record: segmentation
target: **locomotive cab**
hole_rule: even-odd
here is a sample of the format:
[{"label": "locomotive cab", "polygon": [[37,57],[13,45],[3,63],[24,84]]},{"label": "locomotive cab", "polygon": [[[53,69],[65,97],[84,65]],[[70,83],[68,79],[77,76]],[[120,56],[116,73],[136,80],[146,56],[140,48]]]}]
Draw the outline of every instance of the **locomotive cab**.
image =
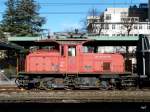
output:
[{"label": "locomotive cab", "polygon": [[76,50],[80,47],[78,45],[74,44],[60,44],[56,42],[52,41],[53,42],[49,42],[49,45],[47,42],[43,45],[47,45],[48,46],[41,46],[35,49],[32,49],[32,50],[26,58],[26,65],[25,72],[27,73],[31,73],[50,74],[67,74],[65,73],[72,74],[77,74],[79,69],[78,66],[78,56],[79,52]]}]

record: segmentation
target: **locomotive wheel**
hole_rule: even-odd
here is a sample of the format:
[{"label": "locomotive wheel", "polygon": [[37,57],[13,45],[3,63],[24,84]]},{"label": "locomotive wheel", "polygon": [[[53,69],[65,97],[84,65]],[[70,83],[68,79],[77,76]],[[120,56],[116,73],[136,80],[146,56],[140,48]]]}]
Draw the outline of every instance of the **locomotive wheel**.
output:
[{"label": "locomotive wheel", "polygon": [[19,89],[22,89],[23,87],[23,85],[19,79],[20,78],[16,78],[15,81],[16,84]]},{"label": "locomotive wheel", "polygon": [[108,81],[102,81],[101,80],[99,89],[102,90],[109,90],[109,85]]},{"label": "locomotive wheel", "polygon": [[49,79],[45,78],[47,79],[43,79],[40,84],[40,87],[46,90],[53,90],[54,89],[52,85],[53,85],[53,79]]},{"label": "locomotive wheel", "polygon": [[37,89],[42,89],[42,88],[41,84],[42,86],[41,82],[38,82],[34,84],[34,87]]}]

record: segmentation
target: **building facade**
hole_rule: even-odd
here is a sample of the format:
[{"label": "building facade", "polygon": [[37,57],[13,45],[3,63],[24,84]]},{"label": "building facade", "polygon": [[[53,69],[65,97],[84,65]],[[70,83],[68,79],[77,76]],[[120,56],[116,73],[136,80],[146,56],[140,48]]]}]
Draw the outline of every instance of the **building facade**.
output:
[{"label": "building facade", "polygon": [[[150,24],[148,21],[148,5],[147,8],[145,4],[141,4],[137,7],[133,6],[134,7],[126,8],[107,8],[102,15],[94,17],[95,16],[91,16],[87,18],[88,22],[88,26],[87,29],[89,33],[92,33],[103,36],[137,36],[140,34],[150,35]],[[93,21],[94,20],[96,21]]]}]

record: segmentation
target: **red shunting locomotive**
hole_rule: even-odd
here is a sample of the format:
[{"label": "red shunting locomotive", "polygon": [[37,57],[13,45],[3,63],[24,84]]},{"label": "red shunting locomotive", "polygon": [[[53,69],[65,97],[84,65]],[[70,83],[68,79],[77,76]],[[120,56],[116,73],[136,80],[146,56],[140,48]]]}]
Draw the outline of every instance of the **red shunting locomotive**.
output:
[{"label": "red shunting locomotive", "polygon": [[[98,45],[96,45],[93,41],[81,39],[82,40],[75,40],[71,39],[69,40],[51,40],[36,42],[38,43],[42,43],[42,45],[46,45],[47,44],[49,46],[40,46],[38,50],[36,49],[32,50],[26,57],[25,60],[25,64],[24,71],[19,73],[19,75],[17,79],[17,83],[20,87],[29,88],[51,89],[58,88],[65,88],[70,89],[77,88],[81,89],[83,88],[87,88],[112,89],[122,87],[128,85],[126,82],[125,77],[131,75],[130,73],[125,72],[125,62],[124,58],[121,54],[117,53],[99,53],[98,50]],[[132,83],[134,83],[133,80]],[[133,85],[135,84],[130,84]]]}]

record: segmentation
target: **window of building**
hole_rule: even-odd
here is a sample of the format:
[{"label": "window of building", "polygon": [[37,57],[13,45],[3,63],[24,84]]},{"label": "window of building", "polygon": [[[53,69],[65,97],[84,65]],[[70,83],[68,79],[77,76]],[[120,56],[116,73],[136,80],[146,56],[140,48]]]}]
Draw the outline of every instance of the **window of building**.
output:
[{"label": "window of building", "polygon": [[125,27],[124,26],[120,26],[120,28],[122,31]]},{"label": "window of building", "polygon": [[109,34],[105,34],[104,36],[109,36]]},{"label": "window of building", "polygon": [[129,17],[129,21],[134,22],[135,22],[135,18],[133,17]]},{"label": "window of building", "polygon": [[150,25],[149,26],[148,24],[147,29],[150,29]]},{"label": "window of building", "polygon": [[125,34],[120,34],[123,36],[125,36]]},{"label": "window of building", "polygon": [[133,36],[133,34],[129,34],[129,36]]},{"label": "window of building", "polygon": [[106,20],[111,20],[111,14],[106,14]]},{"label": "window of building", "polygon": [[142,25],[139,25],[139,29],[142,29]]},{"label": "window of building", "polygon": [[124,17],[126,17],[128,14],[128,12],[121,12],[121,16]]},{"label": "window of building", "polygon": [[121,14],[129,14],[126,12],[121,12]]},{"label": "window of building", "polygon": [[109,29],[109,24],[105,24],[105,29]]},{"label": "window of building", "polygon": [[124,20],[125,22],[125,18],[121,18],[122,23]]},{"label": "window of building", "polygon": [[116,25],[115,27],[115,24],[112,24],[112,29],[115,29]]},{"label": "window of building", "polygon": [[138,29],[137,25],[134,25],[134,29]]}]

